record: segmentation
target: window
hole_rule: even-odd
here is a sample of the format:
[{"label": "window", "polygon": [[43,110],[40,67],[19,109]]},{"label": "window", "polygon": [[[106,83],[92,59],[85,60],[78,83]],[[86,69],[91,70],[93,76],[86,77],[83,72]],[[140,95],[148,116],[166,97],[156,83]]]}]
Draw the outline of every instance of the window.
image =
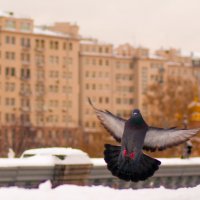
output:
[{"label": "window", "polygon": [[40,49],[44,49],[45,47],[45,41],[40,39],[36,39],[35,42],[35,47]]},{"label": "window", "polygon": [[6,67],[5,70],[5,75],[8,76],[15,76],[15,68],[13,67]]},{"label": "window", "polygon": [[30,47],[31,45],[30,39],[28,38],[21,38],[21,46],[24,47]]},{"label": "window", "polygon": [[106,60],[106,65],[109,66],[109,60]]},{"label": "window", "polygon": [[9,51],[5,52],[5,58],[9,60],[15,60],[15,52],[7,52]]},{"label": "window", "polygon": [[15,21],[11,20],[6,20],[6,25],[5,23],[6,27],[6,28],[11,29],[16,29],[16,25]]},{"label": "window", "polygon": [[109,53],[109,49],[110,48],[106,47],[105,52],[108,53]]},{"label": "window", "polygon": [[5,98],[5,105],[8,106],[14,106],[15,104],[15,99],[13,98]]},{"label": "window", "polygon": [[5,36],[5,43],[8,44],[15,44],[15,37],[13,36]]},{"label": "window", "polygon": [[63,64],[66,65],[71,65],[73,61],[73,60],[70,56],[69,58],[65,57],[63,59]]},{"label": "window", "polygon": [[87,88],[85,89],[89,89],[90,87],[88,86],[91,86],[87,83],[85,87]]},{"label": "window", "polygon": [[134,104],[134,99],[129,99],[129,104],[132,105]]},{"label": "window", "polygon": [[58,50],[59,48],[59,42],[57,41],[50,41],[49,45],[50,49]]},{"label": "window", "polygon": [[99,65],[102,65],[103,63],[104,62],[100,59],[99,61]]},{"label": "window", "polygon": [[102,97],[99,97],[99,103],[102,103],[103,100]]},{"label": "window", "polygon": [[29,107],[30,105],[30,100],[25,98],[26,99],[21,99],[21,107]]},{"label": "window", "polygon": [[30,69],[24,68],[22,68],[21,71],[21,78],[24,79],[29,79],[30,77]]},{"label": "window", "polygon": [[27,62],[30,62],[30,54],[28,53],[21,53],[21,61],[29,63]]},{"label": "window", "polygon": [[15,114],[13,113],[6,113],[5,116],[5,120],[7,123],[11,123],[15,122]]},{"label": "window", "polygon": [[66,42],[64,42],[63,45],[63,50],[66,50],[67,46]]},{"label": "window", "polygon": [[35,62],[37,66],[42,67],[44,65],[45,61],[45,57],[42,55],[36,55],[35,58]]},{"label": "window", "polygon": [[59,91],[59,87],[56,85],[49,85],[49,92],[56,93],[60,92]]},{"label": "window", "polygon": [[70,41],[69,46],[69,50],[73,50],[73,45]]},{"label": "window", "polygon": [[121,103],[121,99],[119,98],[117,98],[116,101],[117,104],[120,104]]},{"label": "window", "polygon": [[7,92],[11,92],[15,91],[15,84],[12,82],[5,82],[5,91]]},{"label": "window", "polygon": [[93,59],[92,62],[93,65],[96,65],[96,59]]},{"label": "window", "polygon": [[25,31],[30,31],[31,29],[31,23],[29,22],[22,22],[20,25],[20,30]]},{"label": "window", "polygon": [[102,50],[102,47],[99,47],[99,51],[101,54]]},{"label": "window", "polygon": [[52,64],[59,64],[59,57],[57,56],[50,56],[49,58],[49,62]]}]

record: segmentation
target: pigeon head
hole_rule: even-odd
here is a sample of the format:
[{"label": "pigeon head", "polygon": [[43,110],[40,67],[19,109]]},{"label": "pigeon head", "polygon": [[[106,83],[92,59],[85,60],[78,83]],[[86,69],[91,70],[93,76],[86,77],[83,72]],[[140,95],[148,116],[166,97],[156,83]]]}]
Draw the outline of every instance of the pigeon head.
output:
[{"label": "pigeon head", "polygon": [[134,109],[131,114],[131,117],[134,118],[142,117],[140,112],[139,109]]},{"label": "pigeon head", "polygon": [[134,109],[131,114],[131,119],[132,123],[139,125],[141,125],[145,123],[145,122],[139,110],[140,109]]}]

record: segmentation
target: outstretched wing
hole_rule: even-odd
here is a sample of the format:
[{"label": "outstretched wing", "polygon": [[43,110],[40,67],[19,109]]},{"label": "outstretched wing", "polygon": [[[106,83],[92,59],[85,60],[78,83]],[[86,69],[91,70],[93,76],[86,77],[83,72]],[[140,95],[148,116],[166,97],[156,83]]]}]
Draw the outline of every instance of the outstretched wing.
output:
[{"label": "outstretched wing", "polygon": [[121,139],[123,134],[125,123],[126,120],[116,116],[111,113],[112,112],[107,111],[103,111],[96,108],[95,108],[90,99],[89,97],[88,100],[90,104],[93,108],[95,111],[97,116],[101,123],[110,133],[115,139],[117,142],[121,142]]},{"label": "outstretched wing", "polygon": [[196,134],[200,131],[200,127],[199,129],[191,129],[185,130],[173,128],[167,129],[158,128],[154,127],[149,127],[149,129],[146,134],[146,137],[145,137],[143,149],[151,151],[162,150],[182,143],[186,141]]}]

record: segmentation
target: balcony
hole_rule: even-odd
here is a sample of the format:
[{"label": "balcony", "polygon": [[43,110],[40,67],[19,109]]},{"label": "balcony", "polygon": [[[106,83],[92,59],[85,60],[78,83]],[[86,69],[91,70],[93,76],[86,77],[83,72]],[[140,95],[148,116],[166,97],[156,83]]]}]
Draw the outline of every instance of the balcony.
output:
[{"label": "balcony", "polygon": [[44,62],[42,61],[38,61],[37,63],[36,61],[36,66],[39,67],[43,67],[44,66]]},{"label": "balcony", "polygon": [[43,92],[39,91],[41,92],[37,92],[35,93],[36,97],[44,97],[45,93],[43,90]]},{"label": "balcony", "polygon": [[22,108],[21,106],[21,111],[24,112],[30,112],[31,110],[31,108],[27,106],[23,106]]},{"label": "balcony", "polygon": [[30,45],[26,45],[22,46],[22,51],[29,51],[31,47]]},{"label": "balcony", "polygon": [[24,91],[22,90],[18,93],[22,96],[30,96],[32,94],[31,91]]},{"label": "balcony", "polygon": [[29,66],[30,65],[30,61],[26,60],[21,60],[22,67],[23,66],[27,66],[28,65]]},{"label": "balcony", "polygon": [[38,53],[43,53],[45,49],[41,47],[35,47],[34,50]]},{"label": "balcony", "polygon": [[31,78],[26,76],[22,76],[20,77],[22,81],[29,81],[30,79]]}]

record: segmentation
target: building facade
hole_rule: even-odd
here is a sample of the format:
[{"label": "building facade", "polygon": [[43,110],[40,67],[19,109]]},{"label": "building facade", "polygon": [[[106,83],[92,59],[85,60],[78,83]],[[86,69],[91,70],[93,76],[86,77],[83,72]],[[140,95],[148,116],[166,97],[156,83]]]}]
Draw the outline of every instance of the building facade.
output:
[{"label": "building facade", "polygon": [[128,118],[132,109],[137,107],[142,110],[143,116],[148,116],[150,111],[147,105],[145,105],[145,93],[150,85],[154,83],[159,83],[163,84],[168,76],[178,77],[179,76],[195,81],[200,79],[200,56],[192,54],[182,54],[179,50],[173,49],[166,50],[161,49],[152,54],[150,53],[149,49],[142,47],[135,48],[129,44],[125,44],[115,47],[111,44],[100,42],[96,39],[80,37],[79,32],[79,26],[68,23],[56,23],[51,26],[36,27],[33,20],[29,18],[18,17],[11,13],[0,13],[0,20],[0,117],[1,131],[8,133],[13,132],[16,126],[31,127],[40,132],[41,138],[44,131],[50,135],[54,135],[55,139],[68,128],[74,129],[79,128],[84,132],[100,132],[102,129],[92,109],[88,103],[88,97],[92,99],[93,103],[100,109],[106,109],[121,117]]}]

